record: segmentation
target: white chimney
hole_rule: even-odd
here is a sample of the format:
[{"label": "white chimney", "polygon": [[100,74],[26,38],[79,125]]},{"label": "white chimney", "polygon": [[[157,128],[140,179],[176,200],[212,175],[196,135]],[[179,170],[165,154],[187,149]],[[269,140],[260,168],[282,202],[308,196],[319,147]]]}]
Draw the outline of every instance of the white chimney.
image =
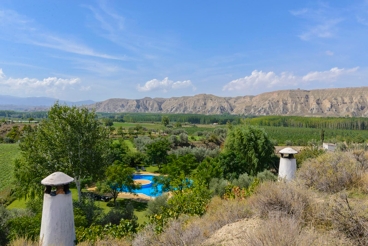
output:
[{"label": "white chimney", "polygon": [[[67,175],[61,172],[55,172],[41,181],[41,184],[46,186],[44,194],[40,239],[40,245],[44,246],[55,245],[70,246],[75,245],[75,233],[73,209],[72,196],[71,192],[69,189],[69,185],[74,179]],[[57,189],[52,190],[52,186]]]},{"label": "white chimney", "polygon": [[296,168],[296,160],[293,155],[298,153],[297,151],[289,147],[288,147],[278,151],[281,155],[279,167],[279,179],[289,181],[295,178]]}]

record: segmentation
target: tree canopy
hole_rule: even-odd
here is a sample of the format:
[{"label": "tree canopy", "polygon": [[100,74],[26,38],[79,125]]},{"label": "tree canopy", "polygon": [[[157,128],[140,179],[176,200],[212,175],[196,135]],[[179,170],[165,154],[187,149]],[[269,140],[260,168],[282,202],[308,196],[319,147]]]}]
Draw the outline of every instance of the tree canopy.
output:
[{"label": "tree canopy", "polygon": [[265,169],[269,168],[272,162],[272,157],[274,154],[274,146],[263,129],[252,126],[247,126],[241,125],[232,128],[228,133],[225,143],[224,153],[221,155],[220,160],[222,162],[224,170],[224,176],[227,178],[237,178],[241,174],[246,172],[250,175],[255,175],[259,172],[261,172]]},{"label": "tree canopy", "polygon": [[35,130],[27,132],[23,141],[20,145],[22,156],[15,161],[15,176],[19,194],[26,196],[30,195],[33,196],[43,190],[40,186],[40,182],[43,178],[56,171],[61,171],[74,178],[78,190],[79,200],[81,196],[81,190],[80,183],[82,179],[88,176],[96,179],[103,175],[104,171],[108,164],[106,156],[108,145],[108,130],[100,124],[94,112],[87,109],[60,105],[56,103],[51,108],[48,114],[48,119],[41,122]]}]

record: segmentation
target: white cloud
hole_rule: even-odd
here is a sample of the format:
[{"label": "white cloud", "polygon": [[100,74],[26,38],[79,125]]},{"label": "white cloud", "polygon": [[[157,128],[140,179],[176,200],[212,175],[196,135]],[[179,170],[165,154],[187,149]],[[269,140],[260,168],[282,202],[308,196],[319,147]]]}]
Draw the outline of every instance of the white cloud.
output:
[{"label": "white cloud", "polygon": [[357,67],[349,69],[343,69],[345,68],[340,69],[336,67],[333,68],[327,71],[318,71],[310,72],[304,76],[302,78],[303,81],[333,81],[337,79],[339,77],[343,75],[352,73],[356,72],[359,68],[360,67]]},{"label": "white cloud", "polygon": [[286,85],[295,84],[297,78],[293,74],[284,72],[278,75],[273,72],[267,72],[267,73],[260,71],[254,70],[250,76],[246,76],[242,78],[237,79],[230,82],[223,87],[223,91],[235,91],[242,90],[240,91],[248,90],[252,90],[252,89],[265,87],[270,88],[279,85],[285,86]]},{"label": "white cloud", "polygon": [[[360,68],[358,67],[348,69],[335,67],[331,69],[326,71],[318,71],[310,72],[303,76],[297,76],[292,73],[288,72],[284,72],[277,74],[272,71],[268,72],[264,72],[255,70],[250,75],[243,78],[236,79],[231,81],[224,86],[222,90],[225,91],[230,91],[244,93],[256,93],[263,92],[267,89],[289,89],[298,88],[301,86],[306,85],[313,81],[320,82],[330,82],[337,81],[341,77],[345,75],[352,74],[356,72]],[[318,87],[320,85],[315,85]]]},{"label": "white cloud", "polygon": [[172,90],[185,88],[192,87],[193,91],[195,88],[191,82],[190,80],[181,81],[177,81],[175,82],[171,80],[170,81],[167,77],[162,80],[161,81],[156,79],[151,80],[146,82],[143,86],[138,85],[137,87],[138,91],[145,92],[157,90],[161,90],[165,92]]},{"label": "white cloud", "polygon": [[32,95],[37,94],[41,94],[45,93],[49,96],[56,96],[59,92],[64,91],[71,89],[84,90],[88,89],[88,87],[82,86],[81,87],[77,86],[82,81],[78,78],[69,78],[71,79],[65,78],[49,77],[42,79],[24,77],[26,78],[18,78],[6,77],[1,68],[0,70],[0,88],[7,91],[9,93],[13,93],[21,95],[25,95],[30,94]]},{"label": "white cloud", "polygon": [[0,71],[0,79],[4,78],[5,76],[5,75],[2,70],[1,68]]}]

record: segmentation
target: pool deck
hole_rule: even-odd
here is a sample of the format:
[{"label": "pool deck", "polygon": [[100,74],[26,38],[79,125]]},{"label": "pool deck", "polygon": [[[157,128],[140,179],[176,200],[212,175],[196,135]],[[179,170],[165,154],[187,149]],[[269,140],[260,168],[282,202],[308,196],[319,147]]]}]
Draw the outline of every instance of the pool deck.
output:
[{"label": "pool deck", "polygon": [[142,171],[134,173],[134,175],[149,175],[158,176],[161,174],[148,172]]}]

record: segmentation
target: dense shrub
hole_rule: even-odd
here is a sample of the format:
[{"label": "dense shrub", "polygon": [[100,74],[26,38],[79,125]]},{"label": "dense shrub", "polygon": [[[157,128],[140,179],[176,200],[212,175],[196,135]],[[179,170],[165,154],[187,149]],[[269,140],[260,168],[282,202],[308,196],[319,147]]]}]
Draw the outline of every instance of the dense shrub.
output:
[{"label": "dense shrub", "polygon": [[145,149],[146,145],[147,145],[153,142],[153,141],[150,137],[146,136],[138,136],[138,137],[134,139],[134,144],[137,149],[137,150],[141,151],[145,151]]},{"label": "dense shrub", "polygon": [[354,157],[352,153],[335,152],[331,153],[327,153],[316,158],[305,162],[299,170],[297,176],[301,181],[305,185],[320,191],[334,193],[346,189],[351,188],[359,183],[362,174],[364,170],[362,166]]},{"label": "dense shrub", "polygon": [[300,187],[293,183],[275,182],[265,182],[259,186],[254,195],[249,198],[249,202],[250,206],[259,216],[263,218],[267,218],[270,214],[277,213],[281,213],[298,219],[305,218],[307,210],[310,204],[310,195],[304,190]]},{"label": "dense shrub", "polygon": [[124,208],[120,206],[114,207],[107,213],[103,215],[99,222],[99,224],[104,225],[108,224],[119,225],[122,219],[123,220],[137,220],[136,216],[134,214],[134,208],[133,206],[129,201]]},{"label": "dense shrub", "polygon": [[258,178],[260,182],[271,181],[275,181],[277,180],[277,176],[272,173],[272,172],[268,170],[264,170],[263,172],[258,173],[256,177]]},{"label": "dense shrub", "polygon": [[163,195],[157,197],[153,200],[150,200],[147,205],[147,211],[146,211],[148,216],[156,214],[160,214],[164,211],[163,210],[168,208],[167,199],[168,201],[168,196],[167,194],[163,194]]},{"label": "dense shrub", "polygon": [[248,188],[251,183],[253,182],[254,178],[249,176],[247,173],[243,173],[245,174],[240,175],[238,179],[234,179],[232,182],[233,185],[238,187],[241,188]]},{"label": "dense shrub", "polygon": [[209,184],[209,188],[213,195],[216,196],[223,197],[224,193],[225,195],[226,188],[228,185],[229,183],[226,179],[212,178]]},{"label": "dense shrub", "polygon": [[317,146],[311,146],[304,148],[295,156],[297,165],[299,168],[302,164],[302,163],[309,159],[313,159],[325,153],[326,152],[325,150],[320,148]]},{"label": "dense shrub", "polygon": [[194,155],[198,162],[202,162],[206,157],[216,157],[220,153],[220,149],[217,147],[213,149],[211,149],[203,147],[193,147],[195,148],[189,147],[182,147],[171,151],[171,154],[176,154],[174,155],[180,156],[188,154],[190,154]]}]

